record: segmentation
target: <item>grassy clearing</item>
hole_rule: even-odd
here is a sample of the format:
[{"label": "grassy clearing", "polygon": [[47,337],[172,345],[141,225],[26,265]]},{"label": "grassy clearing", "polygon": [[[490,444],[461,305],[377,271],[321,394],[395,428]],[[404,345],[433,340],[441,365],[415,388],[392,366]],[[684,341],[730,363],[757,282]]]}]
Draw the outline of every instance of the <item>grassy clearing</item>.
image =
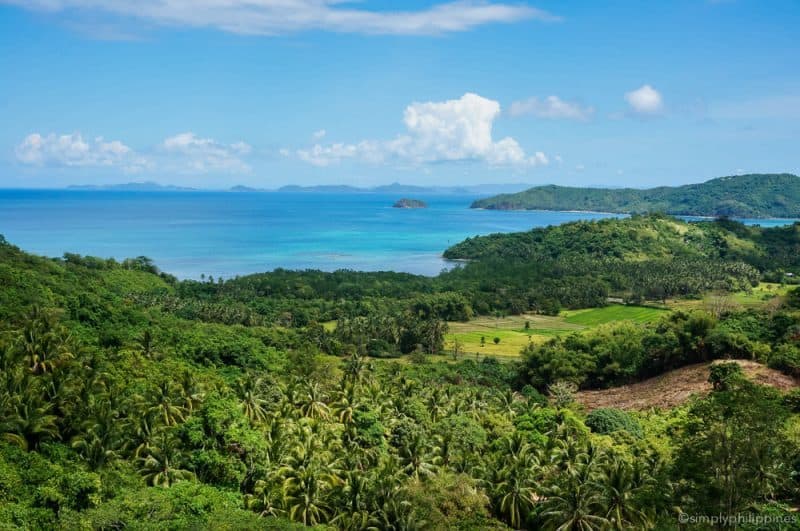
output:
[{"label": "grassy clearing", "polygon": [[579,325],[589,327],[596,326],[608,323],[622,321],[631,321],[639,323],[645,323],[654,321],[660,319],[668,310],[660,308],[639,306],[610,305],[605,307],[568,311],[563,312],[564,321],[571,324]]},{"label": "grassy clearing", "polygon": [[713,311],[721,306],[729,306],[735,309],[760,308],[778,302],[780,298],[786,295],[794,286],[774,283],[761,283],[750,291],[743,291],[730,294],[709,294],[701,299],[691,300],[672,300],[668,302],[668,308],[688,310],[695,309],[703,309]]},{"label": "grassy clearing", "polygon": [[[655,321],[670,310],[660,308],[616,305],[612,305],[608,307],[566,311],[555,317],[530,314],[497,318],[491,317],[481,317],[465,323],[459,322],[449,322],[449,332],[446,337],[446,349],[451,350],[456,338],[461,344],[464,355],[495,356],[501,358],[515,358],[519,356],[520,351],[528,345],[541,343],[553,337],[567,334],[608,323],[627,320],[641,323]],[[494,343],[495,336],[500,339],[499,343]]]},{"label": "grassy clearing", "polygon": [[[465,323],[461,322],[449,322],[449,332],[446,337],[446,348],[451,349],[454,341],[458,339],[461,343],[464,355],[472,355],[506,357],[517,357],[522,349],[531,343],[541,343],[552,337],[581,330],[583,326],[565,322],[562,317],[553,317],[530,314],[515,316],[508,316],[499,318],[491,317],[481,317]],[[500,338],[500,343],[494,344],[494,337]],[[482,336],[484,340],[483,346],[481,342]]]}]

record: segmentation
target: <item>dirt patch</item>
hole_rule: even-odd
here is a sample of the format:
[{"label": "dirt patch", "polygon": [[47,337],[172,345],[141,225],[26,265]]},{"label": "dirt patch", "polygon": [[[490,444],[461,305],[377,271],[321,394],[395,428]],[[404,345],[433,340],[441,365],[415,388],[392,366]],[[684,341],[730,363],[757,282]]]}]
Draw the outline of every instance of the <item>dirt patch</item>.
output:
[{"label": "dirt patch", "polygon": [[[646,410],[652,408],[670,408],[683,404],[693,395],[707,393],[712,389],[708,381],[710,362],[684,367],[644,381],[629,385],[603,390],[581,391],[577,393],[577,400],[589,410],[608,407],[630,410]],[[741,366],[745,374],[750,380],[763,385],[768,385],[783,391],[787,391],[800,385],[797,380],[780,372],[753,361],[743,360],[733,360]]]}]

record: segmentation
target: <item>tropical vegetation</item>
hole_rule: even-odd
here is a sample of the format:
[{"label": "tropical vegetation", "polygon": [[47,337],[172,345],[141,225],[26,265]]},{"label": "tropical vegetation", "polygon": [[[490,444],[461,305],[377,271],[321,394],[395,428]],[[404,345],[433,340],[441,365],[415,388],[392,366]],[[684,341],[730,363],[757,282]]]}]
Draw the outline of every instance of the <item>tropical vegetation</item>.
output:
[{"label": "tropical vegetation", "polygon": [[716,178],[703,183],[671,187],[664,186],[650,189],[622,188],[579,188],[551,185],[534,187],[521,192],[494,196],[473,202],[472,208],[511,210],[574,210],[633,214],[658,212],[676,215],[699,216],[726,216],[744,218],[800,218],[800,177],[790,174],[747,174]]},{"label": "tropical vegetation", "polygon": [[[489,356],[467,357],[445,342],[448,321],[467,321],[478,315],[526,311],[557,312],[559,306],[603,306],[614,293],[633,298],[694,297],[706,292],[747,289],[767,278],[792,281],[785,273],[796,266],[797,225],[772,231],[722,221],[692,225],[658,216],[567,226],[529,234],[468,240],[472,262],[433,278],[394,273],[278,271],[234,279],[177,280],[143,257],[120,261],[67,254],[57,260],[31,255],[0,238],[0,529],[473,529],[679,529],[681,514],[751,514],[793,523],[800,498],[800,402],[797,391],[775,389],[746,379],[734,360],[750,359],[793,376],[800,375],[800,292],[795,288],[772,304],[746,309],[730,307],[667,311],[646,320],[604,323],[526,346],[517,360],[502,362]],[[579,392],[637,382],[686,365],[715,360],[708,391],[671,410],[625,411],[609,407],[590,411],[581,404]],[[590,297],[574,294],[593,285]],[[676,270],[688,278],[669,280]]]}]

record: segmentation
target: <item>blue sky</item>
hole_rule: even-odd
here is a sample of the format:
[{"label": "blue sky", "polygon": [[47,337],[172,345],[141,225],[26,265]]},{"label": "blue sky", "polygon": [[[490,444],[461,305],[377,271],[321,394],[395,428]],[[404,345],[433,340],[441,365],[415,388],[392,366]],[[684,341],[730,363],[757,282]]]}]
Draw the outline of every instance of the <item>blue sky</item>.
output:
[{"label": "blue sky", "polygon": [[795,30],[800,26],[800,2],[789,1],[705,0],[658,2],[417,2],[305,0],[0,0],[0,187],[57,187],[75,183],[112,183],[147,180],[204,187],[340,183],[370,185],[394,182],[421,184],[500,183],[631,186],[689,183],[742,172],[800,172],[800,47]]}]

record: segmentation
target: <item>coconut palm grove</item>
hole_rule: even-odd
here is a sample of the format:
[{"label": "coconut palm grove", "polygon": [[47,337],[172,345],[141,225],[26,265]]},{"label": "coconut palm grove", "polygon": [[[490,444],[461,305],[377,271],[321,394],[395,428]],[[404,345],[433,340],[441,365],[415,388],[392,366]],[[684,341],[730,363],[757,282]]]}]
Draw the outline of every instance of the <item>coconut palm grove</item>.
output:
[{"label": "coconut palm grove", "polygon": [[0,0],[0,531],[753,531],[800,530],[800,0]]},{"label": "coconut palm grove", "polygon": [[[524,233],[471,239],[447,251],[473,260],[434,278],[395,273],[279,271],[230,279],[177,280],[144,257],[119,261],[69,254],[57,259],[34,256],[3,240],[0,246],[0,490],[0,523],[7,529],[587,529],[679,529],[684,519],[737,514],[743,529],[794,528],[800,451],[800,297],[792,271],[800,273],[800,224],[764,229],[726,220],[688,223],[662,214],[568,224]],[[636,407],[597,407],[587,397],[623,386],[645,385],[684,367],[701,367],[704,380],[678,404],[663,406],[657,392]],[[522,316],[529,343],[514,357],[487,354],[497,332],[472,351],[449,328],[506,316]],[[581,330],[541,329],[538,320],[589,307],[600,322]],[[653,310],[640,320],[625,319],[625,307]],[[743,370],[745,360],[761,369]]]}]

